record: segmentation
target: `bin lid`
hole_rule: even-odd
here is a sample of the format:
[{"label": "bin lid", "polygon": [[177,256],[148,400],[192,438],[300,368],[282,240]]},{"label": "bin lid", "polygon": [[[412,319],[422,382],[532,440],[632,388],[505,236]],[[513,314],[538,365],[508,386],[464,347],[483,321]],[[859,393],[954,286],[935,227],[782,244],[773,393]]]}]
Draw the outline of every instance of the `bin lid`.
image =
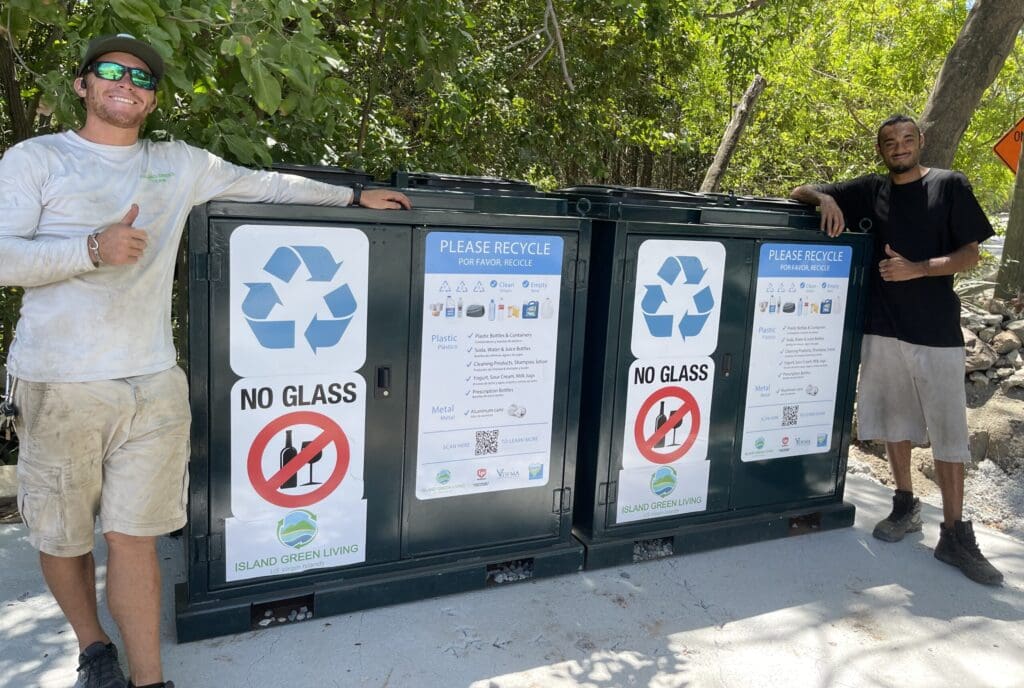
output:
[{"label": "bin lid", "polygon": [[484,176],[467,176],[428,172],[415,172],[397,171],[392,174],[391,185],[400,188],[429,188],[457,190],[503,194],[542,195],[535,186],[523,180]]},{"label": "bin lid", "polygon": [[700,192],[611,185],[579,185],[558,190],[553,193],[557,194],[581,197],[614,199],[622,201],[639,201],[702,206],[719,206],[782,211],[792,213],[816,215],[815,209],[811,206],[789,199],[759,196],[741,195],[719,192]]},{"label": "bin lid", "polygon": [[[725,224],[756,225],[810,229],[818,229],[818,213],[815,208],[789,199],[753,196],[739,196],[729,193],[696,192],[610,185],[581,185],[558,190],[552,193],[572,199],[572,209],[580,215],[598,214],[614,219],[634,219],[696,222],[702,224]],[[688,211],[678,217],[674,216],[684,210]],[[670,216],[658,218],[661,212]],[[645,212],[644,207],[651,209]]]},{"label": "bin lid", "polygon": [[355,170],[330,166],[314,165],[305,165],[286,163],[275,163],[270,167],[275,171],[305,177],[329,184],[345,186],[356,184],[369,185],[375,183],[372,175],[360,170]]}]

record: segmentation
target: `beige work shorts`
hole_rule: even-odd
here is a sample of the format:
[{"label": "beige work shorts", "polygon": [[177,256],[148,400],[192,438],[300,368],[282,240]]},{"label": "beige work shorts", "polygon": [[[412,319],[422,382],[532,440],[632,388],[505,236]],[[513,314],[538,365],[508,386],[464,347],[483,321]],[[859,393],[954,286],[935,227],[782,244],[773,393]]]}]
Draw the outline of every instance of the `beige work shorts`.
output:
[{"label": "beige work shorts", "polygon": [[46,554],[65,557],[79,556],[93,550],[95,519],[99,515],[103,531],[139,536],[161,535],[182,527],[186,521],[190,419],[186,376],[178,366],[158,373],[116,380],[68,383],[17,382],[15,401],[21,413],[15,425],[20,445],[17,469],[19,510],[29,531],[29,543]]},{"label": "beige work shorts", "polygon": [[932,347],[912,344],[889,337],[866,334],[863,338],[861,364],[857,398],[857,432],[859,440],[882,440],[888,442],[910,441],[915,444],[931,444],[933,458],[940,461],[964,463],[970,461],[964,377],[965,371],[965,355],[963,347]]}]

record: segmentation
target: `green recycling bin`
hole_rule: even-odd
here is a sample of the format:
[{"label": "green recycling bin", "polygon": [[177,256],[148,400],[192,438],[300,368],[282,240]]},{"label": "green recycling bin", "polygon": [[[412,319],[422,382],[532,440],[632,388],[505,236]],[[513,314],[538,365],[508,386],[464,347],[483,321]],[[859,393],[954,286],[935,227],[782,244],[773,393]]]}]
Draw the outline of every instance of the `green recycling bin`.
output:
[{"label": "green recycling bin", "polygon": [[853,524],[854,507],[842,501],[865,293],[865,270],[872,252],[868,236],[848,233],[834,240],[821,235],[815,212],[792,202],[608,187],[579,187],[554,193],[569,199],[571,209],[594,220],[582,413],[575,508],[576,535],[587,546],[587,568],[619,564],[656,555],[685,553]]},{"label": "green recycling bin", "polygon": [[589,253],[590,219],[566,216],[523,216],[478,212],[478,193],[424,189],[413,194],[413,211],[228,203],[213,203],[194,209],[188,224],[189,369],[193,418],[189,524],[185,533],[187,579],[175,589],[179,642],[295,622],[342,612],[483,587],[496,582],[566,573],[582,568],[584,550],[571,531],[586,292],[583,258]]}]

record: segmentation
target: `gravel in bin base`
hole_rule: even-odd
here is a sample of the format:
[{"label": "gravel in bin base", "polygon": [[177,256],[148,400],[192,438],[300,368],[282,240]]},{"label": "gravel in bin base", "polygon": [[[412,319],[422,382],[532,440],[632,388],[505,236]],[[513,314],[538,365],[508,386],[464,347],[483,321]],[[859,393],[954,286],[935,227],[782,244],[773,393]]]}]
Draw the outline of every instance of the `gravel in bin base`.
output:
[{"label": "gravel in bin base", "polygon": [[633,562],[649,561],[666,557],[673,555],[673,539],[669,537],[634,541],[633,552]]},{"label": "gravel in bin base", "polygon": [[313,618],[313,614],[306,605],[296,609],[291,609],[286,616],[275,616],[275,612],[272,608],[264,611],[261,618],[253,623],[253,628],[266,628],[272,626],[298,622]]},{"label": "gravel in bin base", "polygon": [[497,585],[520,581],[529,579],[533,577],[534,563],[533,558],[528,558],[492,564],[487,566],[487,585]]}]

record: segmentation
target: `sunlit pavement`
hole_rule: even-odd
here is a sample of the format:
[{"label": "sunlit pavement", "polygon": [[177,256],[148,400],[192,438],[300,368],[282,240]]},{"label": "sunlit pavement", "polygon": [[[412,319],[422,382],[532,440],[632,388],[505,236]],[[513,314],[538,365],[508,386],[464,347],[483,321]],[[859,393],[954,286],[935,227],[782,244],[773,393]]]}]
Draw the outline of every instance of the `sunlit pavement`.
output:
[{"label": "sunlit pavement", "polygon": [[[990,529],[976,527],[981,548],[1007,576],[1002,588],[981,587],[932,557],[941,511],[925,504],[925,531],[893,545],[871,539],[870,528],[889,511],[890,491],[856,475],[848,481],[847,499],[858,507],[856,527],[681,557],[496,587],[482,591],[304,622],[284,627],[180,645],[174,642],[171,586],[184,578],[179,541],[163,539],[165,590],[163,628],[166,675],[180,688],[372,687],[413,688],[707,687],[968,686],[972,688],[1024,686],[1024,550],[1022,542]],[[72,686],[77,646],[55,603],[46,593],[22,526],[0,526],[0,687]]]}]

